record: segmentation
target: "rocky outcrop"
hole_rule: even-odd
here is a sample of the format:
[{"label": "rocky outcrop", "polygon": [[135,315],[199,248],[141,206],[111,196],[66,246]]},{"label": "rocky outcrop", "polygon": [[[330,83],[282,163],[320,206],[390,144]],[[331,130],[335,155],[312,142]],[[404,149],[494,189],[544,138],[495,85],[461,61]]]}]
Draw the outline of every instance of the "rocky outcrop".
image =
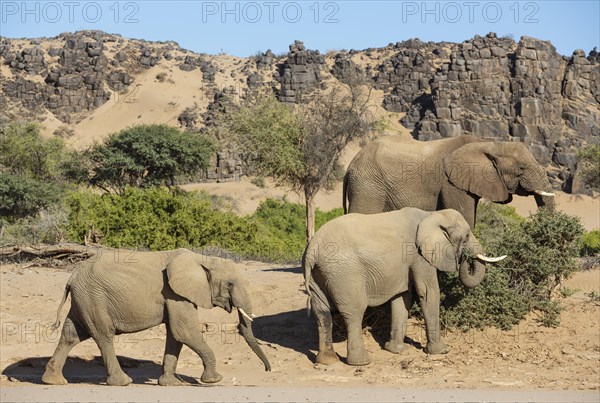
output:
[{"label": "rocky outcrop", "polygon": [[217,153],[216,159],[214,165],[209,169],[208,176],[208,180],[216,180],[217,182],[238,181],[242,178],[244,162],[243,161],[244,155],[233,145],[228,146]]},{"label": "rocky outcrop", "polygon": [[46,69],[47,65],[44,58],[44,52],[42,48],[38,46],[31,48],[26,48],[19,52],[9,53],[5,55],[6,62],[11,68],[25,71],[31,75],[36,75],[42,73]]},{"label": "rocky outcrop", "polygon": [[305,96],[309,95],[311,91],[321,86],[322,78],[321,72],[325,69],[325,60],[318,50],[306,50],[302,41],[295,41],[295,43],[289,46],[289,51],[286,61],[279,68],[279,74],[276,78],[280,84],[280,89],[278,93],[278,99],[283,102],[290,103],[299,102]]},{"label": "rocky outcrop", "polygon": [[424,43],[418,39],[412,39],[407,41],[397,43],[394,48],[399,50],[392,58],[385,60],[377,67],[377,71],[373,79],[375,88],[384,90],[386,93],[384,99],[384,107],[388,110],[398,112],[407,112],[414,101],[422,98],[429,90],[429,84],[436,72],[435,64],[441,59],[447,58],[447,54],[443,47],[444,44],[438,44],[431,42]]},{"label": "rocky outcrop", "polygon": [[346,82],[356,80],[361,80],[365,78],[365,73],[362,68],[355,63],[352,59],[350,54],[344,53],[339,53],[335,55],[333,68],[331,70],[331,74],[341,82]]},{"label": "rocky outcrop", "polygon": [[274,56],[270,48],[267,51],[256,56],[255,59],[256,66],[258,70],[269,70],[274,62]]},{"label": "rocky outcrop", "polygon": [[209,83],[213,83],[215,79],[215,75],[217,72],[217,70],[213,64],[203,56],[196,57],[191,55],[187,55],[184,59],[182,64],[179,65],[179,68],[184,71],[191,71],[199,68],[203,75],[203,80]]},{"label": "rocky outcrop", "polygon": [[[412,103],[402,121],[405,126],[414,130],[414,136],[421,141],[467,134],[490,140],[517,141],[525,143],[537,160],[544,165],[553,164],[548,175],[555,186],[568,190],[576,171],[576,151],[586,143],[600,141],[600,106],[598,99],[600,64],[592,56],[588,60],[582,50],[575,51],[571,58],[562,57],[549,42],[523,36],[517,44],[511,38],[499,38],[492,33],[483,38],[479,36],[452,47],[449,61],[440,65],[420,95],[401,104]],[[412,81],[414,87],[423,83],[416,75]],[[383,104],[391,110],[398,111],[394,104]],[[407,94],[413,94],[411,87],[407,87]]]},{"label": "rocky outcrop", "polygon": [[[30,40],[31,47],[24,47],[15,40],[3,38],[0,43],[0,62],[10,68],[13,77],[0,77],[0,87],[2,91],[2,101],[35,112],[49,111],[62,121],[68,123],[76,122],[111,98],[110,90],[118,92],[126,90],[134,81],[138,73],[155,65],[161,60],[163,52],[176,48],[171,42],[159,48],[146,41],[126,40],[117,35],[110,35],[100,31],[80,31],[73,33],[65,33],[51,39],[53,44],[47,51],[40,44],[42,40]],[[117,45],[118,49],[112,54],[106,54],[106,44]]]}]

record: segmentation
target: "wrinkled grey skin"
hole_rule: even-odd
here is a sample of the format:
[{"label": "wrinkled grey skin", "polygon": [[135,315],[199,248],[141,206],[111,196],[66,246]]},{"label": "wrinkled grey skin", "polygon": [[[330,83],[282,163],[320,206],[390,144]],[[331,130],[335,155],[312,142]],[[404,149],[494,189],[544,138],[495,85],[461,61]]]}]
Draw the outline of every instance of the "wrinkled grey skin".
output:
[{"label": "wrinkled grey skin", "polygon": [[339,361],[332,347],[332,310],[341,312],[347,327],[347,363],[353,365],[366,365],[371,361],[362,341],[362,318],[367,307],[380,305],[391,299],[392,312],[391,335],[384,349],[397,354],[405,347],[404,340],[408,315],[412,300],[411,289],[414,284],[425,320],[427,337],[426,353],[433,354],[447,353],[447,348],[440,337],[439,318],[440,295],[436,271],[459,271],[461,280],[467,287],[474,287],[482,281],[485,271],[485,265],[475,258],[470,261],[464,257],[463,250],[472,256],[483,254],[482,249],[463,217],[456,210],[442,210],[435,212],[427,212],[413,208],[405,208],[401,210],[371,215],[348,214],[324,224],[311,240],[305,251],[303,262],[306,289],[309,295],[309,306],[316,318],[319,336],[319,352],[316,358],[317,363],[329,364]]},{"label": "wrinkled grey skin", "polygon": [[[215,355],[203,338],[198,320],[197,307],[209,309],[218,306],[231,313],[232,307],[242,308],[249,316],[252,312],[251,301],[242,279],[231,263],[223,259],[204,256],[185,249],[161,252],[136,252],[108,249],[87,260],[68,280],[62,303],[58,309],[56,326],[58,326],[60,311],[69,292],[71,293],[71,308],[64,323],[59,343],[52,357],[47,364],[42,380],[46,384],[66,384],[62,370],[69,351],[80,342],[92,337],[99,347],[108,373],[107,381],[108,385],[128,385],[132,380],[121,368],[117,360],[113,346],[113,339],[116,334],[136,332],[166,323],[167,335],[163,366],[163,374],[159,380],[159,385],[171,385],[179,383],[175,375],[176,365],[183,343],[201,357],[204,368],[201,380],[207,383],[219,382],[223,377],[216,371]],[[250,321],[240,313],[240,329],[249,345],[263,362],[266,370],[270,370],[270,364],[253,336]]]},{"label": "wrinkled grey skin", "polygon": [[512,195],[533,195],[538,206],[554,211],[554,197],[535,195],[536,191],[552,192],[551,186],[544,171],[522,143],[508,142],[485,142],[475,137],[468,136],[424,142],[393,136],[386,136],[371,142],[360,151],[351,162],[344,178],[343,197],[344,212],[371,214],[395,210],[405,207],[414,207],[429,211],[451,208],[460,212],[473,230],[478,200],[482,197],[494,202],[507,203],[512,200]]}]

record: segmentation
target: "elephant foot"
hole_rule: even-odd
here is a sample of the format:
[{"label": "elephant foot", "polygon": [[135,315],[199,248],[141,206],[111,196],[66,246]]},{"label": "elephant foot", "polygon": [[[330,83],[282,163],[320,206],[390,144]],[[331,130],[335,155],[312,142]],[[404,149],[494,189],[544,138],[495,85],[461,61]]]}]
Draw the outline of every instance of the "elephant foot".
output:
[{"label": "elephant foot", "polygon": [[120,373],[115,375],[113,375],[109,376],[106,381],[108,385],[113,386],[124,386],[129,385],[132,381],[132,380],[128,375],[123,372]]},{"label": "elephant foot", "polygon": [[60,372],[53,370],[46,369],[42,377],[42,382],[46,384],[53,385],[64,385],[68,384],[67,380],[64,377]]},{"label": "elephant foot", "polygon": [[204,383],[216,383],[222,380],[223,377],[215,370],[211,370],[205,369],[201,377],[201,381]]},{"label": "elephant foot", "polygon": [[172,374],[163,374],[158,380],[158,384],[162,386],[175,386],[182,385],[185,383],[176,377],[174,373],[170,373]]},{"label": "elephant foot", "polygon": [[335,363],[339,362],[339,359],[336,353],[331,351],[328,351],[324,352],[319,352],[316,357],[316,362],[320,364],[329,365],[335,364]]},{"label": "elephant foot", "polygon": [[406,345],[403,342],[395,340],[389,340],[389,341],[385,343],[384,349],[392,353],[396,354],[400,353],[406,349]]},{"label": "elephant foot", "polygon": [[348,353],[347,362],[350,365],[358,366],[362,366],[367,365],[371,363],[371,360],[369,355],[365,350],[358,353],[354,353],[352,352]]},{"label": "elephant foot", "polygon": [[449,352],[449,348],[441,341],[437,342],[428,342],[425,348],[425,352],[432,355],[437,354],[446,354]]}]

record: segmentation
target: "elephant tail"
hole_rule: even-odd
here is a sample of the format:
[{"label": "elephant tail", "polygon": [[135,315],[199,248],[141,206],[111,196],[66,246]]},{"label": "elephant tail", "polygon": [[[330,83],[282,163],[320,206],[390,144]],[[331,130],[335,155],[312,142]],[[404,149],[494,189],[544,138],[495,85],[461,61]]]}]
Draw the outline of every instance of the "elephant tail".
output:
[{"label": "elephant tail", "polygon": [[315,308],[319,309],[324,308],[329,309],[329,302],[326,296],[312,276],[312,269],[314,268],[316,256],[316,252],[309,243],[303,257],[303,265],[305,281],[305,288],[308,295],[307,302],[307,313],[309,316],[311,311]]},{"label": "elephant tail", "polygon": [[70,280],[69,280],[66,285],[64,291],[62,300],[58,308],[56,320],[52,327],[53,330],[58,328],[59,327],[61,323],[60,318],[60,314],[63,307],[66,301],[66,300],[71,288]]},{"label": "elephant tail", "polygon": [[348,176],[348,172],[346,172],[346,173],[343,180],[343,187],[342,192],[343,190],[342,198],[343,198],[342,202],[343,210],[344,214],[347,214],[348,211],[347,206],[347,196]]},{"label": "elephant tail", "polygon": [[311,305],[311,283],[313,283],[312,274],[312,270],[314,266],[314,251],[313,251],[310,243],[309,243],[304,253],[302,260],[302,264],[304,273],[305,285],[305,289],[308,296],[307,303],[307,309],[310,315]]}]

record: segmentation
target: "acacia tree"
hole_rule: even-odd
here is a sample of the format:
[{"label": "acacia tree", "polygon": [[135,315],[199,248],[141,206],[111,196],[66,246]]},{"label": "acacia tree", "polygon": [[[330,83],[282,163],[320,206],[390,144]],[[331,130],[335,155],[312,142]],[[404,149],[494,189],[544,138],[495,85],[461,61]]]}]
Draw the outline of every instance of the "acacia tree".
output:
[{"label": "acacia tree", "polygon": [[214,151],[214,144],[205,137],[193,133],[183,132],[176,128],[161,124],[132,126],[117,133],[111,134],[103,144],[97,144],[87,152],[91,167],[91,175],[86,180],[91,185],[102,189],[107,192],[113,190],[122,194],[126,185],[140,187],[154,186],[162,184],[171,185],[175,183],[175,177],[179,175],[192,175],[207,170],[211,155]]},{"label": "acacia tree", "polygon": [[244,103],[240,107],[224,116],[224,121],[218,130],[224,130],[230,134],[223,137],[229,137],[249,153],[248,164],[259,174],[272,177],[278,185],[287,185],[304,194],[306,207],[306,230],[307,242],[314,235],[315,221],[315,197],[320,189],[331,189],[335,181],[341,179],[343,174],[339,160],[344,147],[352,141],[363,139],[380,127],[371,110],[370,97],[371,93],[357,80],[334,85],[326,90],[317,92],[310,101],[293,107],[279,102],[271,95],[259,95]]},{"label": "acacia tree", "polygon": [[16,122],[0,127],[0,227],[5,217],[10,221],[35,214],[58,202],[63,194],[66,186],[62,165],[70,154],[65,148],[63,141],[58,138],[45,139],[41,136],[39,126],[34,123],[26,123]]}]

